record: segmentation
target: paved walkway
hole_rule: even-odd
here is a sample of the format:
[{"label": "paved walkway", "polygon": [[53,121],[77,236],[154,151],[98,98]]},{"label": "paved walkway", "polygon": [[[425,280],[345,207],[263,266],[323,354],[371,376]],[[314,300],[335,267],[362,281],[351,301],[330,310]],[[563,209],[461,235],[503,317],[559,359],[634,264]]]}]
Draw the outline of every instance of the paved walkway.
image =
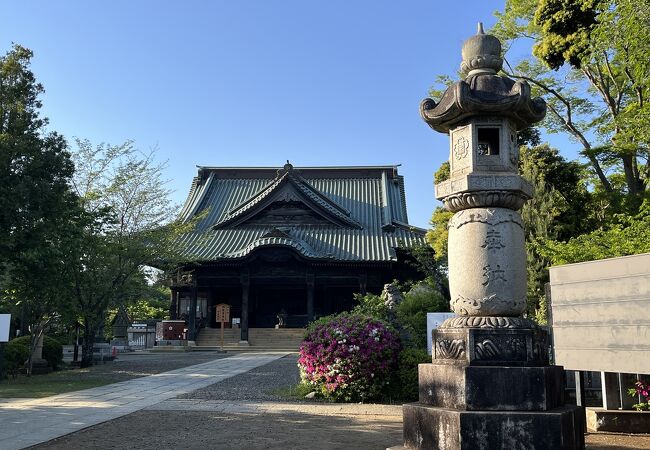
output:
[{"label": "paved walkway", "polygon": [[283,357],[287,353],[248,353],[225,358],[154,375],[85,390],[73,392],[40,399],[0,399],[0,449],[6,450],[22,448],[33,445],[152,406],[163,401],[215,383]]}]

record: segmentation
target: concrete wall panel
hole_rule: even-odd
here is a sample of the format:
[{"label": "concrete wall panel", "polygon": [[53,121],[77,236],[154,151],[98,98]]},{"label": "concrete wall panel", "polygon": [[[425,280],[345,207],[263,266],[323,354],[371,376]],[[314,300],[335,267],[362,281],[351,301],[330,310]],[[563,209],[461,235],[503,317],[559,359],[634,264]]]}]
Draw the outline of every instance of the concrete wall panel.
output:
[{"label": "concrete wall panel", "polygon": [[556,364],[563,365],[568,369],[577,370],[635,373],[650,374],[650,253],[625,257],[551,267],[550,271],[551,291],[550,306]]}]

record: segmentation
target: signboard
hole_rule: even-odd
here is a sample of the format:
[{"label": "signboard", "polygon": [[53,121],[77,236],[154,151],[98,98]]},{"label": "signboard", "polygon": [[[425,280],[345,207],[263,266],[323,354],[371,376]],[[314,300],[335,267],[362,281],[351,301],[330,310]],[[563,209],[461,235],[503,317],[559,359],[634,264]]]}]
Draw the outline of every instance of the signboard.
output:
[{"label": "signboard", "polygon": [[216,305],[216,322],[229,322],[230,320],[230,305],[221,303],[223,304],[220,304]]},{"label": "signboard", "polygon": [[11,314],[0,314],[0,342],[9,342],[9,334]]},{"label": "signboard", "polygon": [[549,319],[552,329],[555,363],[571,370],[650,374],[650,307],[650,253],[551,267],[550,272]]},{"label": "signboard", "polygon": [[443,322],[449,318],[456,317],[456,314],[451,312],[439,312],[435,313],[427,313],[427,348],[428,354],[432,355],[432,331],[438,328]]}]

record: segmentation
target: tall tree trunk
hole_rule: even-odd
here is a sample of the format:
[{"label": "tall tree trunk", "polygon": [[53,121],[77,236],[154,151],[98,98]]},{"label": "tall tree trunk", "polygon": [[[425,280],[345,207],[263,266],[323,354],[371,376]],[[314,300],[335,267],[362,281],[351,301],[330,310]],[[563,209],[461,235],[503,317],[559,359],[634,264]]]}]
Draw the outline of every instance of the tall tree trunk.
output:
[{"label": "tall tree trunk", "polygon": [[634,161],[635,157],[631,154],[625,154],[621,157],[622,159],[624,172],[627,186],[628,186],[628,192],[630,196],[636,196],[639,192],[639,184],[634,168]]},{"label": "tall tree trunk", "polygon": [[614,191],[611,184],[607,178],[601,167],[599,162],[596,157],[586,152],[587,157],[595,171],[605,191],[610,192]]},{"label": "tall tree trunk", "polygon": [[95,341],[96,329],[90,322],[91,321],[84,317],[84,334],[82,346],[82,353],[81,367],[87,367],[92,366],[93,362],[93,350]]}]

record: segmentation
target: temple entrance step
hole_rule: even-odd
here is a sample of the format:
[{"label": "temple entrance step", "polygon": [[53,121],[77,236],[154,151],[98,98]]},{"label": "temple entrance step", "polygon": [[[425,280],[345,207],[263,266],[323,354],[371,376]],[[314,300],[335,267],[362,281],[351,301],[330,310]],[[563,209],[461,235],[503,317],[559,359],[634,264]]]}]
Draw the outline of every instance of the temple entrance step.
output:
[{"label": "temple entrance step", "polygon": [[[224,329],[224,350],[235,351],[287,351],[294,352],[298,351],[300,344],[304,338],[305,329],[289,328],[278,329],[268,328],[251,328],[249,331],[249,346],[243,346],[239,344],[241,332],[241,329]],[[199,333],[196,340],[196,346],[194,350],[202,351],[221,350],[221,330],[216,328],[204,328]]]}]

